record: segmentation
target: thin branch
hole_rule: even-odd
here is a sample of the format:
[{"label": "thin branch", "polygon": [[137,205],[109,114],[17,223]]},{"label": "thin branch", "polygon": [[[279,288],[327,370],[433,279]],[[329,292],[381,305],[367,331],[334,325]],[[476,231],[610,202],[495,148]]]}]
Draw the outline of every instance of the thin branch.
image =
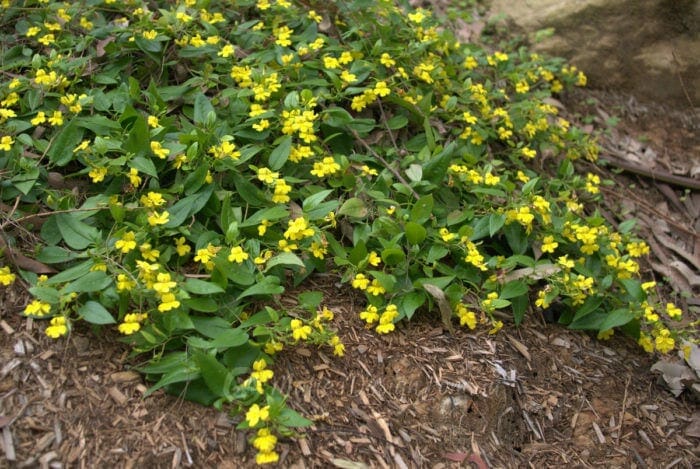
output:
[{"label": "thin branch", "polygon": [[610,164],[625,171],[650,178],[655,181],[660,181],[695,190],[700,190],[700,181],[690,178],[671,174],[663,171],[653,170],[625,161],[615,157],[607,156],[603,158]]},{"label": "thin branch", "polygon": [[378,160],[403,184],[408,187],[412,194],[416,200],[420,199],[420,195],[412,188],[401,174],[382,157],[374,151],[368,143],[360,137],[358,133],[353,129],[349,129],[357,141],[359,141],[362,145],[368,151]]}]

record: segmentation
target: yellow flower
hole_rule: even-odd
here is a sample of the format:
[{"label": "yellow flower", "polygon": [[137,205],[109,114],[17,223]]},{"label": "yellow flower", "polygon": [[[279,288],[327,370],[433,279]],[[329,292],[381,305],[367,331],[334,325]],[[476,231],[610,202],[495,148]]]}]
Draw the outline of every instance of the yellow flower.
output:
[{"label": "yellow flower", "polygon": [[161,295],[161,296],[169,292],[178,285],[177,283],[171,280],[171,277],[169,273],[161,273],[163,272],[157,274],[156,278],[156,282],[152,285],[152,289]]},{"label": "yellow flower", "polygon": [[53,126],[59,126],[63,125],[64,121],[63,117],[62,112],[57,110],[53,112],[52,116],[48,118],[48,122]]},{"label": "yellow flower", "polygon": [[390,67],[395,65],[397,63],[393,59],[390,54],[386,53],[382,53],[380,57],[380,63],[386,67]]},{"label": "yellow flower", "polygon": [[267,369],[267,362],[263,359],[259,359],[261,360],[256,360],[253,364],[253,370],[250,376],[258,382],[263,384],[270,380],[274,375],[273,370]]},{"label": "yellow flower", "polygon": [[115,242],[115,248],[119,250],[125,254],[136,248],[135,234],[133,231],[129,231],[124,233],[120,239]]},{"label": "yellow flower", "polygon": [[682,315],[682,310],[679,308],[673,303],[667,303],[666,306],[666,314],[673,319],[679,319]]},{"label": "yellow flower", "polygon": [[368,263],[373,266],[376,267],[381,263],[381,258],[376,252],[372,251],[371,251],[368,256]]},{"label": "yellow flower", "polygon": [[162,225],[168,223],[169,219],[169,213],[166,211],[164,211],[159,214],[156,212],[151,212],[148,217],[148,222],[150,226],[155,226]]},{"label": "yellow flower", "polygon": [[130,168],[130,170],[128,176],[130,183],[133,187],[137,187],[141,184],[142,180],[138,173],[138,170],[134,168]]},{"label": "yellow flower", "polygon": [[357,289],[364,290],[369,286],[370,281],[364,274],[360,273],[356,274],[352,282],[352,287]]},{"label": "yellow flower", "polygon": [[39,111],[35,117],[30,121],[32,125],[36,126],[46,122],[47,119],[45,114],[43,111]]},{"label": "yellow flower", "polygon": [[116,285],[117,291],[128,291],[132,289],[137,284],[131,280],[126,274],[118,274],[117,279]]},{"label": "yellow flower", "polygon": [[68,330],[65,317],[61,316],[58,316],[51,319],[50,324],[45,330],[45,334],[50,337],[55,339],[60,337],[66,334]]},{"label": "yellow flower", "polygon": [[45,316],[49,314],[51,310],[51,304],[35,299],[26,306],[23,312],[24,315],[31,316],[41,317]]},{"label": "yellow flower", "polygon": [[149,115],[147,118],[147,122],[150,128],[156,128],[160,126],[158,117],[153,115]]},{"label": "yellow flower", "polygon": [[638,343],[647,353],[653,353],[654,351],[654,343],[651,338],[647,335],[643,333],[642,333],[639,338]]},{"label": "yellow flower", "polygon": [[165,159],[171,151],[168,149],[163,147],[161,143],[157,141],[151,141],[150,144],[151,151],[155,154],[154,155],[161,159]]},{"label": "yellow flower", "polygon": [[175,294],[169,292],[164,294],[160,298],[161,302],[158,307],[159,312],[166,312],[179,307],[181,303],[176,299]]},{"label": "yellow flower", "polygon": [[318,242],[314,241],[309,248],[309,250],[312,254],[315,257],[319,259],[324,259],[325,255],[327,254],[327,250],[325,246],[322,244]]},{"label": "yellow flower", "polygon": [[657,350],[661,353],[667,353],[674,349],[675,345],[675,341],[670,335],[670,331],[666,329],[662,329],[658,334],[655,340],[655,346]]},{"label": "yellow flower", "polygon": [[301,240],[305,238],[314,236],[315,232],[313,228],[309,226],[307,221],[304,217],[299,217],[288,221],[288,228],[283,235],[285,239],[293,241],[297,241]]},{"label": "yellow flower", "polygon": [[606,329],[608,330],[600,331],[598,332],[597,337],[600,340],[609,340],[614,334],[614,330],[612,329]]},{"label": "yellow flower", "polygon": [[369,294],[376,296],[378,296],[386,292],[386,290],[385,289],[377,279],[373,279],[371,283],[366,289]]},{"label": "yellow flower", "polygon": [[279,462],[279,453],[272,451],[270,452],[260,452],[256,454],[255,460],[257,465],[272,464]]},{"label": "yellow flower", "polygon": [[493,325],[492,329],[490,329],[488,333],[491,335],[497,334],[502,328],[503,326],[503,322],[499,320],[494,322],[493,321],[492,327]]},{"label": "yellow flower", "polygon": [[143,38],[147,39],[148,40],[153,40],[157,38],[158,34],[159,33],[155,30],[150,30],[148,31],[144,31],[142,34]]},{"label": "yellow flower", "polygon": [[143,206],[150,208],[154,208],[159,207],[165,204],[166,202],[161,193],[154,192],[150,191],[145,195],[140,197],[140,201]]},{"label": "yellow flower", "polygon": [[88,174],[92,180],[93,183],[97,183],[103,181],[106,175],[107,175],[108,169],[105,167],[97,167],[91,169]]},{"label": "yellow flower", "polygon": [[10,151],[12,146],[14,143],[14,139],[10,136],[2,136],[0,139],[0,150],[9,151]]},{"label": "yellow flower", "polygon": [[257,174],[257,179],[261,181],[266,184],[272,184],[279,179],[279,173],[271,171],[269,168],[264,167],[258,169]]},{"label": "yellow flower", "polygon": [[302,340],[306,340],[312,332],[312,328],[308,325],[304,325],[302,321],[298,319],[292,319],[290,325],[292,332],[292,336],[295,341]]},{"label": "yellow flower", "polygon": [[255,427],[259,422],[263,422],[269,420],[269,406],[265,406],[261,408],[258,404],[253,404],[246,413],[246,420],[248,423],[249,427]]},{"label": "yellow flower", "polygon": [[16,279],[16,275],[10,271],[9,267],[5,266],[0,268],[0,283],[4,286],[8,286],[12,284]]},{"label": "yellow flower", "polygon": [[176,238],[175,243],[177,255],[181,257],[186,255],[191,251],[191,247],[187,244],[186,243],[186,239],[185,237],[181,237],[177,239]]},{"label": "yellow flower", "polygon": [[229,262],[235,262],[240,264],[249,258],[249,254],[244,251],[240,246],[236,246],[231,249],[228,259]]},{"label": "yellow flower", "polygon": [[551,236],[545,236],[543,240],[541,250],[545,253],[553,253],[556,248],[558,247],[558,243],[554,240],[554,237],[550,235]]},{"label": "yellow flower", "polygon": [[329,341],[329,345],[333,347],[334,351],[333,352],[335,356],[339,356],[340,357],[344,356],[345,352],[345,347],[343,343],[341,342],[339,337],[334,335]]},{"label": "yellow flower", "polygon": [[360,312],[359,316],[363,320],[368,324],[371,324],[378,321],[379,319],[378,309],[375,306],[369,305],[365,311]]},{"label": "yellow flower", "polygon": [[460,326],[467,326],[471,330],[476,328],[477,321],[476,314],[468,309],[464,304],[460,303],[456,307],[456,313],[460,321]]}]

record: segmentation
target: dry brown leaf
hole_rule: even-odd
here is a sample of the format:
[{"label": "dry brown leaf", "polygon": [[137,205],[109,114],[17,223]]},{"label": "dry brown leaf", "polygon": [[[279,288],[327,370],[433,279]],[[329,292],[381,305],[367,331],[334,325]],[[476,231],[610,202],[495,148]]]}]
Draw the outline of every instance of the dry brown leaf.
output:
[{"label": "dry brown leaf", "polygon": [[451,322],[452,313],[452,309],[442,289],[432,284],[424,283],[423,288],[437,301],[441,315],[441,319],[445,328],[452,334],[456,333]]}]

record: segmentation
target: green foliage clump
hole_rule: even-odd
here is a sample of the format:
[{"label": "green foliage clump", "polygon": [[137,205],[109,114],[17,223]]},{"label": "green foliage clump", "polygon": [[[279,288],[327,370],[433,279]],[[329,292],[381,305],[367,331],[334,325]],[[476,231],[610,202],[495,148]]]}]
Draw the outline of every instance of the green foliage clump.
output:
[{"label": "green foliage clump", "polygon": [[[275,301],[289,284],[300,285],[311,273],[333,269],[368,299],[360,318],[379,333],[387,333],[420,310],[438,308],[446,326],[487,327],[494,334],[503,326],[497,313],[510,312],[518,325],[530,308],[557,307],[561,323],[607,336],[618,328],[637,338],[646,351],[672,351],[677,332],[664,325],[682,313],[674,304],[657,305],[653,282],[642,282],[637,261],[649,248],[632,234],[632,222],[613,230],[593,208],[601,181],[597,174],[576,172],[576,159],[596,160],[596,140],[562,117],[548,99],[568,86],[585,85],[585,76],[574,68],[520,49],[488,51],[477,45],[459,43],[423,10],[405,10],[388,1],[294,2],[286,0],[221,2],[198,0],[159,2],[95,0],[71,3],[44,1],[6,4],[2,14],[2,81],[0,85],[0,200],[11,209],[2,225],[21,237],[25,229],[39,232],[33,258],[59,271],[49,277],[18,269],[33,296],[24,314],[50,320],[47,335],[64,336],[76,321],[115,326],[137,354],[151,354],[141,370],[161,388],[246,414],[240,428],[255,428],[259,463],[276,462],[275,437],[310,422],[289,409],[273,384],[272,355],[302,341],[327,346],[342,357],[345,347],[327,324],[333,317],[316,291],[300,295],[298,307],[290,311]],[[3,266],[0,281],[9,285],[16,275]]]}]

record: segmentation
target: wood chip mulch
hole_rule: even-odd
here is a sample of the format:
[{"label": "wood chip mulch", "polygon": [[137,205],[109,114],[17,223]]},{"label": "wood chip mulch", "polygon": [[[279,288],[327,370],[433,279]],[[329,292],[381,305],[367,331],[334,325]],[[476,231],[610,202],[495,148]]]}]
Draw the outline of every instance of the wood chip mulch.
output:
[{"label": "wood chip mulch", "polygon": [[[333,358],[328,350],[305,347],[292,348],[279,356],[275,366],[277,383],[290,397],[289,404],[316,422],[300,440],[282,440],[280,467],[435,467],[640,467],[697,467],[700,462],[700,410],[688,395],[675,400],[648,371],[653,360],[624,339],[601,342],[553,325],[534,322],[519,328],[508,326],[497,336],[460,330],[452,337],[427,318],[401,326],[397,332],[381,337],[363,327],[353,293],[338,289],[329,276],[316,285],[326,292],[327,304],[336,314],[335,325],[348,350],[345,358]],[[78,329],[68,340],[54,341],[44,337],[35,323],[19,315],[23,296],[15,289],[0,291],[0,424],[2,428],[0,467],[208,467],[229,468],[253,466],[254,452],[245,433],[235,430],[236,420],[221,412],[158,393],[147,399],[141,398],[148,386],[129,368],[128,351],[113,335]]]}]

